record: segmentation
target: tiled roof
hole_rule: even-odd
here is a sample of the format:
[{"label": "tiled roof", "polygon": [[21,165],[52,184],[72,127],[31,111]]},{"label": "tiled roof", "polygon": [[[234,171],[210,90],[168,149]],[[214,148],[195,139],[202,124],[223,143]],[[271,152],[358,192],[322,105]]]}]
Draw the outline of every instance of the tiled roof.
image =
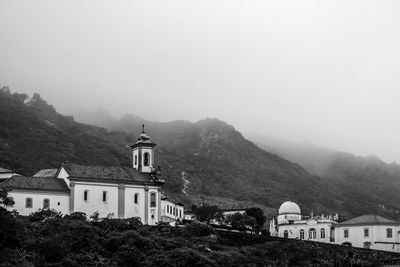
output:
[{"label": "tiled roof", "polygon": [[0,183],[0,187],[13,189],[34,190],[57,191],[63,191],[68,192],[69,188],[63,179],[60,179],[52,177],[32,177],[18,176],[14,176]]},{"label": "tiled roof", "polygon": [[14,171],[8,169],[2,168],[0,166],[0,173],[10,173]]},{"label": "tiled roof", "polygon": [[34,177],[55,177],[58,169],[43,169],[39,171],[32,176]]},{"label": "tiled roof", "polygon": [[400,222],[399,222],[389,219],[376,215],[363,215],[358,217],[339,223],[339,225],[367,225],[374,224],[400,224]]},{"label": "tiled roof", "polygon": [[159,176],[147,173],[140,173],[132,168],[117,166],[87,166],[72,164],[63,164],[62,166],[66,170],[70,177],[81,178],[92,178],[110,180],[114,180],[126,182],[163,182]]},{"label": "tiled roof", "polygon": [[161,200],[166,200],[171,202],[177,205],[183,206],[183,204],[174,198],[166,195],[164,194],[166,193],[162,193],[161,198]]}]

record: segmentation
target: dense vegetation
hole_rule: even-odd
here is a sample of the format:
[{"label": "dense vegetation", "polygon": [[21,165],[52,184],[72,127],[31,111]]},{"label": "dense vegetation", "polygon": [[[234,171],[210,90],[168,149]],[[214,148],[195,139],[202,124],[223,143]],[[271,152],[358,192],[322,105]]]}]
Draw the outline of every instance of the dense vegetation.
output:
[{"label": "dense vegetation", "polygon": [[[179,199],[188,207],[193,203],[198,204],[201,196],[205,198],[207,203],[229,208],[259,206],[269,215],[275,213],[275,209],[284,201],[291,200],[299,203],[305,214],[312,210],[318,213],[339,212],[349,217],[363,213],[375,213],[394,217],[399,214],[391,210],[400,210],[400,172],[398,166],[391,166],[371,160],[366,165],[364,161],[354,160],[350,157],[342,157],[330,165],[327,172],[314,172],[313,176],[300,166],[261,149],[246,139],[232,127],[221,121],[214,119],[207,119],[194,123],[183,121],[163,123],[146,121],[132,115],[125,116],[119,120],[109,117],[102,123],[107,129],[77,122],[70,116],[61,115],[36,93],[30,100],[26,94],[11,93],[8,88],[1,88],[0,95],[0,167],[9,168],[29,175],[43,168],[56,168],[62,162],[67,162],[92,165],[114,165],[131,166],[131,157],[128,145],[132,144],[141,129],[141,124],[145,123],[146,129],[156,143],[156,164],[161,166],[167,182],[164,188],[168,193]],[[184,185],[183,172],[188,183],[184,194],[183,189]],[[310,171],[309,165],[297,161]],[[381,209],[384,204],[388,209]]]},{"label": "dense vegetation", "polygon": [[276,154],[299,164],[309,172],[320,177],[328,186],[332,188],[336,187],[340,189],[337,193],[340,197],[342,201],[347,207],[349,214],[359,215],[363,213],[379,213],[383,215],[400,219],[400,165],[393,163],[388,164],[384,162],[376,156],[372,155],[366,157],[356,156],[349,153],[337,151],[308,144],[299,144],[286,142],[278,140],[265,139],[258,139],[261,147]]},{"label": "dense vegetation", "polygon": [[133,219],[116,219],[88,220],[85,214],[79,213],[63,216],[59,213],[49,210],[44,210],[34,213],[27,217],[23,217],[10,213],[0,206],[0,266],[185,266],[344,266],[354,262],[364,266],[374,266],[386,263],[399,263],[398,256],[393,253],[386,253],[312,242],[280,239],[267,236],[233,232],[217,231],[203,223],[192,223],[182,227],[171,227],[164,223],[154,227],[140,225],[140,221]]}]

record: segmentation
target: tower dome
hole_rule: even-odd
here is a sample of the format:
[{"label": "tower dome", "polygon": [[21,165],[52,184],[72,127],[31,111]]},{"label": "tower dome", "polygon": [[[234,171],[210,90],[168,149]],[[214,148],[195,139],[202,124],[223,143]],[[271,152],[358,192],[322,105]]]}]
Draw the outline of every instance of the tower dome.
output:
[{"label": "tower dome", "polygon": [[280,206],[278,214],[280,215],[289,214],[296,214],[301,215],[301,211],[299,206],[295,203],[290,201],[286,201]]},{"label": "tower dome", "polygon": [[296,203],[289,201],[287,201],[282,204],[279,209],[277,218],[278,224],[283,224],[292,223],[292,222],[301,220],[301,212],[300,208]]}]

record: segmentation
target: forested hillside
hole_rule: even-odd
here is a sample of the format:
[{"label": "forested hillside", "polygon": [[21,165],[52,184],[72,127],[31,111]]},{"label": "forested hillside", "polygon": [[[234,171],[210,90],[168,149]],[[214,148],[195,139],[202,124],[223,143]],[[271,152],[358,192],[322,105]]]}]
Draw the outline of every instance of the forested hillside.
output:
[{"label": "forested hillside", "polygon": [[[359,206],[363,204],[376,205],[376,209],[389,216],[398,217],[400,209],[400,166],[395,163],[386,163],[376,156],[372,155],[366,157],[356,156],[350,153],[337,151],[310,144],[301,144],[268,138],[254,138],[257,142],[259,146],[282,157],[299,164],[309,172],[320,177],[326,183],[330,186],[339,186],[344,199],[348,196],[352,196],[355,200],[345,204],[352,213],[358,213]],[[373,208],[370,213],[375,210]]]},{"label": "forested hillside", "polygon": [[365,213],[382,212],[378,205],[390,203],[374,195],[360,194],[360,191],[348,192],[358,182],[352,179],[346,183],[340,180],[331,180],[311,175],[300,166],[261,149],[246,139],[230,125],[216,119],[206,119],[193,123],[186,121],[160,122],[150,122],[129,114],[119,120],[111,119],[107,121],[109,129],[76,122],[72,117],[58,114],[54,108],[36,94],[30,99],[24,94],[11,93],[6,87],[0,90],[0,166],[24,173],[31,174],[42,168],[55,168],[62,162],[67,162],[92,165],[114,165],[131,166],[131,152],[127,146],[132,144],[140,132],[142,122],[146,125],[146,130],[157,145],[156,150],[156,164],[160,165],[167,181],[165,189],[168,193],[180,199],[186,204],[199,203],[201,195],[207,203],[221,205],[221,207],[258,206],[263,207],[267,212],[271,212],[271,208],[277,208],[283,201],[290,200],[298,202],[305,213],[312,211],[328,213],[338,211],[346,215]]}]

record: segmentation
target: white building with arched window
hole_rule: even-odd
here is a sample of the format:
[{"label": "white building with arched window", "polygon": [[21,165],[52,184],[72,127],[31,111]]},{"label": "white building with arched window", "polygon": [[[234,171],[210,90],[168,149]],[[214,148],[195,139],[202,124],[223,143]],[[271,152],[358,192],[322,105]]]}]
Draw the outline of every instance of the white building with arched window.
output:
[{"label": "white building with arched window", "polygon": [[[48,175],[49,170],[38,172],[34,177],[18,176],[9,177],[0,183],[1,187],[11,189],[9,196],[13,198],[15,204],[8,207],[9,211],[15,209],[22,215],[27,215],[40,209],[50,208],[68,214],[75,212],[84,212],[89,216],[97,212],[100,217],[128,218],[139,217],[144,224],[154,225],[161,220],[161,188],[164,183],[160,171],[154,168],[154,149],[155,145],[143,130],[135,144],[131,146],[133,157],[133,167],[109,166],[89,166],[74,164],[61,164],[56,171],[51,171],[52,175]],[[38,177],[39,174],[48,177]]]},{"label": "white building with arched window", "polygon": [[287,201],[280,206],[277,218],[270,221],[270,231],[271,235],[280,237],[316,241],[329,243],[334,241],[334,227],[337,223],[329,218],[322,216],[315,216],[305,219],[302,218],[300,208],[295,202]]}]

